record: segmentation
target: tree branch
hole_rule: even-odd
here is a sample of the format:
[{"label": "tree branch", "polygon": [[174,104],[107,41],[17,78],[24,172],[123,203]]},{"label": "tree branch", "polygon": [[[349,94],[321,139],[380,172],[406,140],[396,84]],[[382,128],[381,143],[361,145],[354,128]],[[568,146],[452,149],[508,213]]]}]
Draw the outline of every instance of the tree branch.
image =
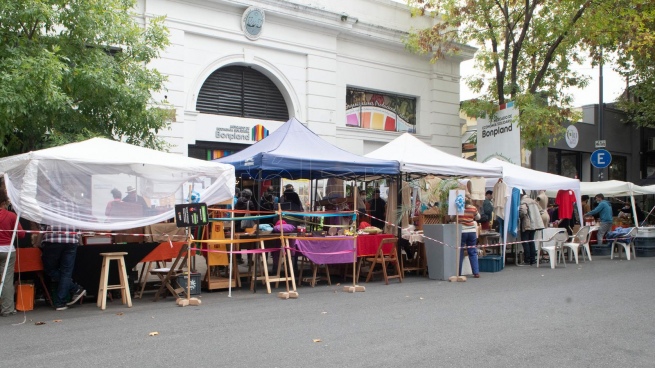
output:
[{"label": "tree branch", "polygon": [[581,18],[585,11],[590,5],[592,1],[590,0],[583,4],[573,17],[566,28],[567,30],[560,35],[556,39],[550,46],[545,56],[540,69],[537,74],[533,82],[529,87],[529,92],[534,94],[537,90],[548,69],[550,63],[556,50],[568,34],[568,29],[569,29]]}]

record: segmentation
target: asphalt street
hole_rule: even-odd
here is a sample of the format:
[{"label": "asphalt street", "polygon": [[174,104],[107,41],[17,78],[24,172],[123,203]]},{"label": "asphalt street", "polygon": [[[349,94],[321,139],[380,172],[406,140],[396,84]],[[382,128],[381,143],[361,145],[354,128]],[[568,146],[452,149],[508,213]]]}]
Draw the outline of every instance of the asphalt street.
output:
[{"label": "asphalt street", "polygon": [[202,292],[202,306],[177,307],[170,297],[163,301],[153,302],[151,293],[128,309],[115,300],[102,312],[93,299],[66,311],[58,312],[42,305],[27,313],[0,319],[0,367],[7,367],[229,367],[548,367],[655,367],[655,321],[654,314],[655,257],[629,261],[600,256],[593,261],[556,269],[508,266],[500,273],[483,273],[480,279],[470,278],[466,283],[452,283],[415,276],[406,277],[402,284],[395,279],[387,287],[381,280],[367,283],[365,292],[352,294],[341,291],[343,285],[300,286],[298,300],[281,300],[274,294],[237,289],[229,299],[226,292]]}]

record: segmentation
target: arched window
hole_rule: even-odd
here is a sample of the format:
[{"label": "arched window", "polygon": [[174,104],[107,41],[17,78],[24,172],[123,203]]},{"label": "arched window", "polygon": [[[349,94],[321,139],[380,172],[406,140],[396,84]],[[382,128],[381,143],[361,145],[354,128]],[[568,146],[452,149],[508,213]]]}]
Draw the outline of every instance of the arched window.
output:
[{"label": "arched window", "polygon": [[275,84],[265,75],[249,67],[239,66],[227,66],[214,71],[205,81],[198,94],[196,109],[201,113],[259,119],[285,121],[289,119],[288,109],[283,96]]}]

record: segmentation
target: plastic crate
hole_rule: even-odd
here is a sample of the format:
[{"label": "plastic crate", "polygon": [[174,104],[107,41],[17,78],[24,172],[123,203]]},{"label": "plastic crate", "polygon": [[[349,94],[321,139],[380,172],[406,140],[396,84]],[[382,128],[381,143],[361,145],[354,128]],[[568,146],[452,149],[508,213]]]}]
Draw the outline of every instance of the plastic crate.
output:
[{"label": "plastic crate", "polygon": [[[201,294],[201,282],[200,273],[192,273],[191,276],[190,295],[197,295]],[[188,274],[182,274],[184,275],[179,275],[177,280],[178,284],[186,290],[187,284]]]},{"label": "plastic crate", "polygon": [[502,256],[484,256],[478,258],[479,267],[481,272],[500,272],[503,268],[503,260]]},{"label": "plastic crate", "polygon": [[647,248],[635,247],[635,253],[637,257],[655,257],[655,248]]},{"label": "plastic crate", "polygon": [[611,251],[611,247],[609,245],[601,246],[596,246],[592,245],[591,248],[591,252],[593,256],[606,256],[610,255]]}]

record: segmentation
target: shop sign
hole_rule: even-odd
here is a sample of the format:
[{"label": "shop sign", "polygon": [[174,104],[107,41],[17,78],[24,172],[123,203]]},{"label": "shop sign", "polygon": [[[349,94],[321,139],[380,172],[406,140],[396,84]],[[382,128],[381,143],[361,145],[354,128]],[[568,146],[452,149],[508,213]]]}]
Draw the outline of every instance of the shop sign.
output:
[{"label": "shop sign", "polygon": [[571,148],[575,148],[577,145],[579,141],[579,134],[577,128],[573,125],[569,125],[567,128],[565,138],[567,145]]},{"label": "shop sign", "polygon": [[264,10],[257,7],[252,6],[247,8],[242,17],[242,29],[246,37],[251,40],[256,40],[260,37],[262,32],[265,19],[265,15]]},{"label": "shop sign", "polygon": [[498,110],[492,117],[480,118],[477,122],[478,126],[477,131],[477,160],[480,162],[485,162],[493,158],[495,158],[519,165],[522,163],[521,156],[520,128],[517,123],[519,115],[519,109],[514,106],[513,101],[506,104],[500,105]]}]

